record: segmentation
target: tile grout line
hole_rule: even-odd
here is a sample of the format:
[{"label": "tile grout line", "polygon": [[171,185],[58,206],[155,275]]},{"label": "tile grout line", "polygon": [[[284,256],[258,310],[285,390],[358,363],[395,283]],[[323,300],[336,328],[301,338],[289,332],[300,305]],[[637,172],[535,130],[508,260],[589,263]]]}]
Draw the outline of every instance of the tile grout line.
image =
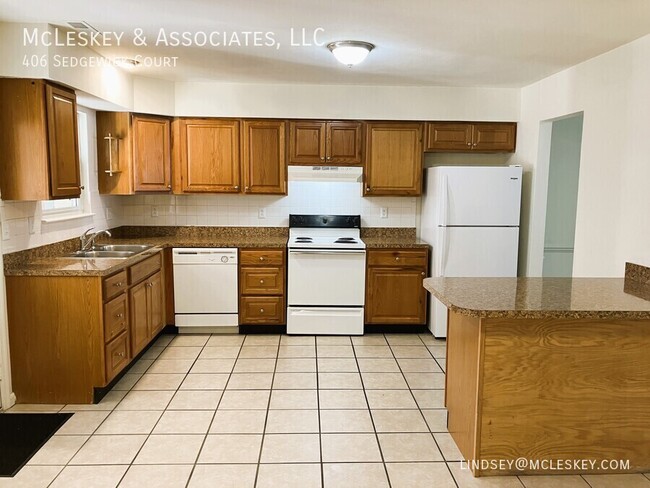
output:
[{"label": "tile grout line", "polygon": [[[215,417],[224,395],[231,377],[234,371],[234,367],[241,352],[241,349],[245,340],[245,336],[240,345],[235,359],[232,365],[231,370],[225,383],[223,389],[216,407],[215,407],[213,415],[196,456],[195,461],[192,465],[189,476],[185,485],[186,488],[188,487],[198,463],[199,458],[204,447]],[[196,359],[195,362],[197,361],[211,339],[216,334],[210,334],[210,335]],[[191,367],[187,374],[190,375]],[[179,387],[182,386],[182,382]]]},{"label": "tile grout line", "polygon": [[[458,488],[459,485],[449,467],[447,460],[434,435],[431,431],[431,428],[428,423],[417,400],[412,392],[411,386],[406,377],[402,368],[402,366],[399,362],[397,357],[394,358],[400,371],[407,385],[409,393],[410,393],[420,414],[426,425],[430,435],[439,451],[444,461],[445,466],[452,480],[456,486]],[[422,342],[425,348],[435,362],[433,355],[418,335],[419,340]],[[387,341],[392,354],[394,355],[393,346]],[[448,421],[448,415],[447,417],[447,423]],[[437,362],[435,363],[439,366]]]},{"label": "tile grout line", "polygon": [[321,415],[320,402],[320,387],[318,357],[318,343],[317,336],[314,336],[315,360],[316,387],[317,405],[318,427],[319,446],[320,468],[320,473],[321,487],[324,488],[325,487],[324,476],[324,461],[323,457],[322,434],[323,434],[322,429]]}]

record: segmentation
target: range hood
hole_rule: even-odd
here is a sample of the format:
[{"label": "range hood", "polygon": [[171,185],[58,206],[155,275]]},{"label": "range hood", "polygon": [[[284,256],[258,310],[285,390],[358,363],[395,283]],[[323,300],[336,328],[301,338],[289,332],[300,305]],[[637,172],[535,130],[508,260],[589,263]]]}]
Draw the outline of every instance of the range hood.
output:
[{"label": "range hood", "polygon": [[362,167],[333,166],[288,166],[288,181],[312,181],[321,182],[325,181],[348,182],[362,182]]}]

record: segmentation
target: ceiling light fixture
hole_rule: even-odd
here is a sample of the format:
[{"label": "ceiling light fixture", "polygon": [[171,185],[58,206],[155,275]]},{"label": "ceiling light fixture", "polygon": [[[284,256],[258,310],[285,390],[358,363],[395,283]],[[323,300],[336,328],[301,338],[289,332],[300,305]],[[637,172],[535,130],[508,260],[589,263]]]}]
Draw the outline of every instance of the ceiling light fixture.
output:
[{"label": "ceiling light fixture", "polygon": [[341,63],[351,67],[362,62],[368,56],[369,52],[376,47],[372,44],[367,42],[346,40],[348,41],[338,41],[328,44],[327,47],[337,59]]},{"label": "ceiling light fixture", "polygon": [[130,58],[123,57],[119,57],[114,59],[114,61],[117,66],[125,68],[132,68],[140,64],[137,60]]}]

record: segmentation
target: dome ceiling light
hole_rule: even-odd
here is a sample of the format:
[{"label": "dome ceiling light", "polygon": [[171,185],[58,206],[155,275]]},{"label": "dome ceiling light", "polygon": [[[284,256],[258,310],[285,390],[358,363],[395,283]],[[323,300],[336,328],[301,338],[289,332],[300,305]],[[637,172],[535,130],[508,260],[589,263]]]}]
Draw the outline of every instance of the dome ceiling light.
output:
[{"label": "dome ceiling light", "polygon": [[365,60],[371,50],[372,50],[376,47],[372,44],[367,42],[346,40],[347,41],[338,41],[328,44],[327,47],[332,53],[338,61],[350,67],[360,63]]}]

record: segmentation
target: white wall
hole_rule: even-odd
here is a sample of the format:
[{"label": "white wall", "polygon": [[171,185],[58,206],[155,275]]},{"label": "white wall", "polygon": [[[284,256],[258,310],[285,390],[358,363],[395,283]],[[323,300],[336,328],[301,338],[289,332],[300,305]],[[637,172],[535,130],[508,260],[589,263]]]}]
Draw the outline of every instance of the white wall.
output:
[{"label": "white wall", "polygon": [[542,253],[545,218],[547,163],[540,159],[540,122],[583,111],[584,121],[575,237],[574,276],[623,276],[626,260],[650,266],[650,193],[647,188],[650,181],[650,75],[650,35],[521,89],[521,116],[518,129],[518,146],[516,159],[524,164],[530,186],[530,193],[524,204],[521,257],[523,271],[530,276],[540,276],[542,271]]},{"label": "white wall", "polygon": [[177,82],[175,92],[175,115],[240,117],[329,118],[343,118],[405,120],[466,120],[517,121],[519,116],[519,89],[493,88],[386,86],[243,84],[204,82]]},{"label": "white wall", "polygon": [[[9,239],[2,242],[2,253],[8,253],[56,242],[80,236],[82,232],[91,227],[102,229],[119,225],[119,217],[122,213],[119,197],[111,196],[99,196],[98,189],[96,147],[96,128],[94,111],[80,106],[79,110],[87,113],[89,145],[89,173],[88,190],[90,194],[91,211],[94,215],[61,222],[46,223],[41,221],[41,202],[22,202],[0,201],[0,219],[2,227],[9,230],[10,235]],[[30,221],[34,222],[33,229],[30,228]]]},{"label": "white wall", "polygon": [[[220,226],[288,226],[288,214],[361,214],[363,227],[416,227],[416,197],[377,197],[361,198],[361,183],[294,181],[289,181],[289,192],[288,196],[250,195],[183,195],[175,196],[165,195],[131,196],[122,197],[123,213],[122,221],[124,225],[197,225]],[[380,210],[383,206],[388,209],[388,218],[380,218]],[[259,218],[259,209],[265,209],[266,218]],[[158,216],[152,216],[156,212]]]}]

